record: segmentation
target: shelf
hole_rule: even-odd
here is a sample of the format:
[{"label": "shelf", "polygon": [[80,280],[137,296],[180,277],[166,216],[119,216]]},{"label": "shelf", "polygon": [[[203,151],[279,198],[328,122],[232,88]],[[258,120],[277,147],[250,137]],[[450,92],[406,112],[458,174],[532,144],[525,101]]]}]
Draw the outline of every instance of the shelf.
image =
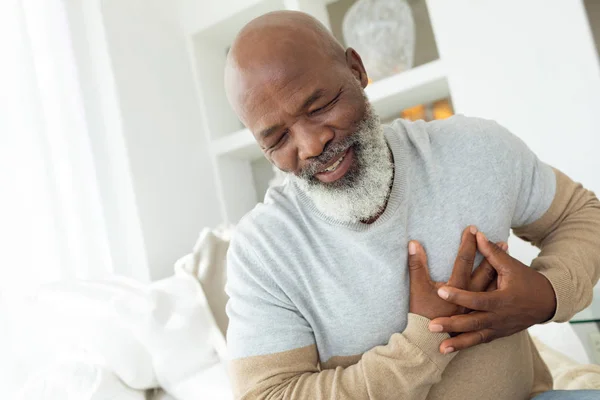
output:
[{"label": "shelf", "polygon": [[229,156],[234,158],[250,160],[261,158],[263,154],[255,140],[251,132],[247,129],[244,129],[212,141],[211,150],[215,156]]},{"label": "shelf", "polygon": [[416,105],[426,103],[443,98],[448,97],[450,93],[447,82],[445,69],[441,60],[437,60],[414,68],[405,72],[377,81],[366,88],[366,92],[377,113],[383,121],[395,117],[399,117],[400,110]]},{"label": "shelf", "polygon": [[[449,96],[449,90],[442,60],[437,60],[401,73],[378,81],[366,87],[366,92],[377,113],[382,120],[399,117],[400,111],[408,107],[437,100]],[[254,137],[248,129],[243,129],[212,141],[211,149],[214,155],[231,157],[239,159],[254,160],[263,156],[262,152],[255,141]]]}]

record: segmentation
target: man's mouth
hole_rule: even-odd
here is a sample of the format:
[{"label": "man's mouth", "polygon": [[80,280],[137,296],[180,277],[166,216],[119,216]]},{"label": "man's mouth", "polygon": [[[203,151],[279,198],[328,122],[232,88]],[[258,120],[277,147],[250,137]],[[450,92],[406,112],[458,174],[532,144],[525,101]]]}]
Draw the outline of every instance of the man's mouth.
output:
[{"label": "man's mouth", "polygon": [[319,181],[326,183],[334,182],[344,176],[347,171],[352,164],[354,152],[351,146],[345,152],[336,158],[331,161],[325,168],[321,169],[321,171],[314,175]]},{"label": "man's mouth", "polygon": [[330,166],[322,171],[320,172],[331,172],[335,170],[337,168],[344,158],[346,153],[344,153]]}]

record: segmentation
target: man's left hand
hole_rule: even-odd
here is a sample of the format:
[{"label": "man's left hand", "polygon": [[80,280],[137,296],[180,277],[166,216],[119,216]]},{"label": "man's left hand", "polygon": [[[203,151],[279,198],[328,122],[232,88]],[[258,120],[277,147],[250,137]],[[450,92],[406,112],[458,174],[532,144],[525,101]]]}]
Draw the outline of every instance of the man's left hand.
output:
[{"label": "man's left hand", "polygon": [[441,287],[438,291],[438,295],[447,301],[474,310],[468,314],[437,318],[430,322],[429,329],[433,332],[461,333],[442,342],[439,351],[445,354],[445,349],[450,347],[457,351],[513,334],[528,328],[533,325],[547,321],[554,315],[556,308],[556,300],[554,290],[545,276],[510,256],[494,243],[489,241],[482,232],[477,232],[477,245],[478,249],[497,273],[497,290],[485,292],[473,292],[448,286]]}]

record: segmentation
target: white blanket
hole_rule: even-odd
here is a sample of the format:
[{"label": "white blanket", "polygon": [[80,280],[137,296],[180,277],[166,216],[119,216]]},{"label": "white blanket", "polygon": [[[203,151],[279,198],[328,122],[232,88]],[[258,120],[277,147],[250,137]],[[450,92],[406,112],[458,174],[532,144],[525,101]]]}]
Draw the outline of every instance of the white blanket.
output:
[{"label": "white blanket", "polygon": [[[107,281],[83,282],[66,282],[45,286],[39,293],[29,315],[28,323],[22,327],[39,334],[29,339],[41,341],[35,346],[54,353],[45,358],[50,361],[31,374],[27,398],[64,400],[67,393],[99,378],[98,390],[106,386],[103,382],[109,382],[112,391],[115,386],[109,377],[113,375],[127,388],[142,390],[160,387],[178,399],[231,399],[227,374],[221,356],[224,340],[210,312],[198,281],[192,276],[181,271],[174,276],[151,284],[147,286],[131,280],[116,277]],[[62,370],[72,371],[72,386],[67,385],[64,374],[56,375],[60,363]],[[53,389],[32,397],[32,390],[49,387],[64,389],[60,393]],[[97,399],[92,395],[73,397],[79,400]],[[76,362],[67,364],[65,357]],[[87,363],[91,368],[82,367]]]}]

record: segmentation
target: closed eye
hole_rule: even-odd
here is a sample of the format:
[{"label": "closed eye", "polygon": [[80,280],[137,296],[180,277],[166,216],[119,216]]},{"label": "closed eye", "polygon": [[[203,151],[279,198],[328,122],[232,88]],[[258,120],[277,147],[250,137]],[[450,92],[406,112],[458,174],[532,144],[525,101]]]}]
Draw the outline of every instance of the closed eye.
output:
[{"label": "closed eye", "polygon": [[276,150],[284,143],[287,138],[289,131],[288,129],[287,129],[283,131],[276,143],[269,147],[268,150],[271,151]]},{"label": "closed eye", "polygon": [[309,112],[308,115],[311,116],[317,115],[322,112],[325,111],[335,104],[339,99],[341,94],[341,90],[330,102],[323,106],[319,108]]}]

